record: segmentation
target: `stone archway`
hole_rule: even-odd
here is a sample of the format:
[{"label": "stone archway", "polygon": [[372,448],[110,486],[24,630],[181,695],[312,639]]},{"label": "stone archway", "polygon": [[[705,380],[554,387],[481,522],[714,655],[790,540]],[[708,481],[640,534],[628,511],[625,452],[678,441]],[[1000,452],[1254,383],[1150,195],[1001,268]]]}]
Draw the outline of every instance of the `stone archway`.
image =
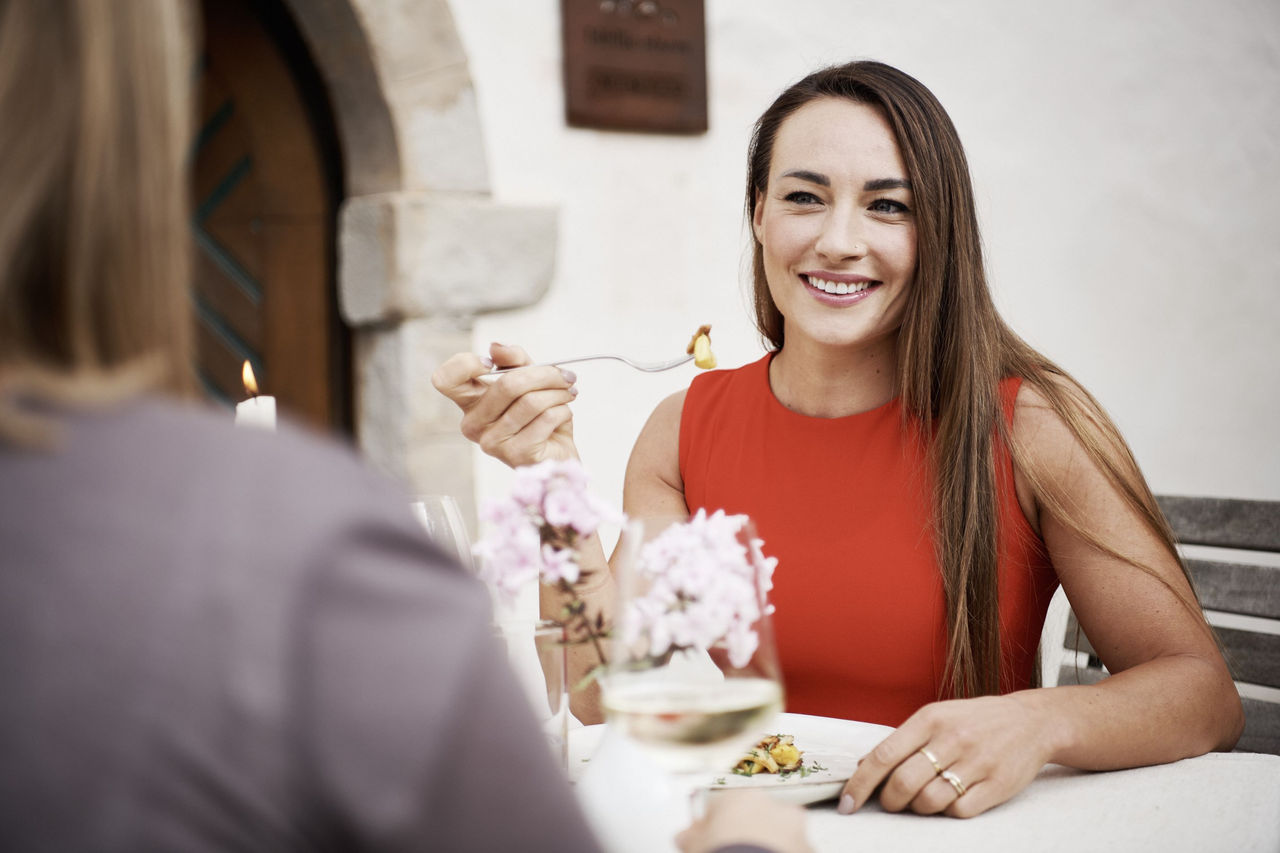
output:
[{"label": "stone archway", "polygon": [[554,209],[506,206],[491,200],[478,113],[466,57],[446,0],[393,3],[382,0],[285,0],[326,84],[342,149],[346,187],[338,222],[338,285],[342,315],[354,333],[355,431],[361,450],[375,463],[416,489],[456,495],[474,522],[473,454],[458,430],[459,413],[430,387],[429,375],[446,355],[471,348],[470,328],[476,314],[531,304],[547,291],[554,268],[556,217]]},{"label": "stone archway", "polygon": [[375,65],[370,35],[362,24],[355,7],[364,4],[343,0],[284,0],[307,44],[327,86],[327,93],[336,118],[344,159],[345,190],[348,197],[394,191],[402,186],[399,147],[390,108]]}]

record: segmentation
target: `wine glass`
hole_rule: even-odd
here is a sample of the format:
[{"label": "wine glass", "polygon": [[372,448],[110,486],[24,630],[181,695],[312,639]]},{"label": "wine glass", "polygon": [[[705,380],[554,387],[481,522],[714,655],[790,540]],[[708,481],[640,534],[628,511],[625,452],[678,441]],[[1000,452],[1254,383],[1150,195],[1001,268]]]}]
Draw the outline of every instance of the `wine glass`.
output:
[{"label": "wine glass", "polygon": [[[568,697],[563,628],[555,623],[518,618],[519,605],[506,605],[495,596],[493,631],[507,651],[509,663],[527,695],[562,769],[567,766]],[[414,495],[410,504],[412,512],[436,544],[453,556],[471,573],[477,569],[469,535],[457,500],[450,495]]]},{"label": "wine glass", "polygon": [[603,709],[608,723],[670,776],[696,813],[700,807],[696,795],[713,776],[725,775],[764,733],[783,706],[783,692],[767,601],[773,562],[764,557],[749,517],[699,513],[693,517],[634,520],[623,531],[613,565],[618,588],[616,626],[609,662],[601,679]]},{"label": "wine glass", "polygon": [[411,510],[435,543],[458,560],[469,572],[474,570],[470,538],[458,502],[452,495],[415,495],[411,500]]}]

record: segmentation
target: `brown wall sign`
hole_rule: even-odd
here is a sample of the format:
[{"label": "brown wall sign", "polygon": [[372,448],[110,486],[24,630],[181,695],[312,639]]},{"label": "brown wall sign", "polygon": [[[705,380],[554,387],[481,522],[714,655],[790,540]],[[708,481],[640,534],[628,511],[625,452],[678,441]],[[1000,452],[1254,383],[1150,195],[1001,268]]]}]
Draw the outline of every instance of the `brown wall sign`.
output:
[{"label": "brown wall sign", "polygon": [[704,0],[561,0],[566,104],[566,116],[569,126],[682,133],[701,133],[707,130],[707,98]]}]

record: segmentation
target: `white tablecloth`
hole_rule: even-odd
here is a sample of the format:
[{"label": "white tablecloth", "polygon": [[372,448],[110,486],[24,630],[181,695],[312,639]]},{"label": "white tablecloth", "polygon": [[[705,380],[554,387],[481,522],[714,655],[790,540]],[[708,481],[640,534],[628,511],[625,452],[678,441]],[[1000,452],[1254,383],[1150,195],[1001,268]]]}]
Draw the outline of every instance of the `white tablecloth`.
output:
[{"label": "white tablecloth", "polygon": [[[1093,774],[1049,764],[1029,787],[1007,803],[970,820],[886,813],[874,801],[854,816],[838,815],[834,801],[808,806],[808,837],[815,851],[927,851],[931,853],[1026,853],[1030,851],[1144,851],[1202,853],[1217,851],[1272,853],[1280,852],[1280,756],[1234,753],[1212,754],[1167,765]],[[579,798],[603,842],[612,853],[660,853],[676,849],[670,841],[683,819],[684,809],[661,775],[646,765],[629,744],[602,726],[589,726],[570,733],[570,770]],[[882,726],[784,713],[774,730],[796,734],[819,730],[825,740],[843,736],[848,745],[862,752],[887,732]]]}]

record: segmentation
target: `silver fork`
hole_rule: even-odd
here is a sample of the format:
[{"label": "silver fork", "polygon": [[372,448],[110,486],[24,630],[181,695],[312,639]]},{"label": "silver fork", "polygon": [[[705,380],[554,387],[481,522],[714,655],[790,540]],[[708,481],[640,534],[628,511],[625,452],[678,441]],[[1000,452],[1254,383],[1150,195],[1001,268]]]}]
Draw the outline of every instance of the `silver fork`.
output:
[{"label": "silver fork", "polygon": [[[646,372],[661,372],[680,366],[693,360],[695,355],[689,354],[665,362],[639,362],[623,356],[608,354],[596,354],[543,362],[532,365],[523,365],[519,367],[534,366],[558,366],[574,363],[595,360],[613,360],[620,361],[635,369]],[[518,368],[514,367],[495,368],[489,371],[489,375],[506,372]]]}]

